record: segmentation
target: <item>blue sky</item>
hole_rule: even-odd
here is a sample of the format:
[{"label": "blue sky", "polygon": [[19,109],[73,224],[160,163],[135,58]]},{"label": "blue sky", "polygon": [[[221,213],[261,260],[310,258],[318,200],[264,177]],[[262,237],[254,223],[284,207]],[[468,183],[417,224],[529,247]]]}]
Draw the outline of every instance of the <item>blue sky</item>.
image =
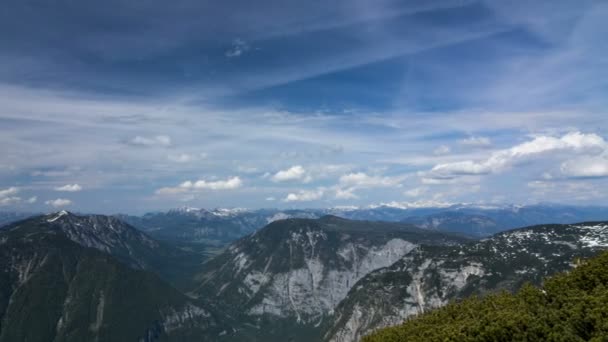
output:
[{"label": "blue sky", "polygon": [[99,2],[58,0],[52,3],[5,0],[0,20],[0,210],[50,211],[61,208],[98,212],[142,212],[187,205],[201,207],[320,207],[390,203],[397,206],[429,206],[456,203],[525,203],[549,202],[608,205],[608,160],[608,4],[604,1],[399,1],[382,0],[316,1],[138,1],[114,0]]}]

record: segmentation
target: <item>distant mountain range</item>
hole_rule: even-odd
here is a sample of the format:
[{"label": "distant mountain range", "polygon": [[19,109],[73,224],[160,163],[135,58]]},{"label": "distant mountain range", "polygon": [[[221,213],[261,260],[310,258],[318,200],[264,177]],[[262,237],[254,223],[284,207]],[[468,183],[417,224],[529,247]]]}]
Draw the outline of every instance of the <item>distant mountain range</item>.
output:
[{"label": "distant mountain range", "polygon": [[184,207],[163,212],[151,213],[141,216],[118,215],[119,218],[161,240],[168,240],[188,245],[193,249],[199,245],[209,246],[222,247],[235,240],[251,233],[276,220],[290,218],[317,218],[327,215],[332,215],[355,220],[381,221],[409,223],[424,229],[459,233],[475,237],[485,237],[501,231],[540,224],[555,223],[565,224],[578,222],[608,220],[608,207],[583,207],[556,205],[506,206],[489,206],[455,205],[450,207],[426,208],[403,208],[392,206],[379,206],[371,208],[340,208],[291,210],[269,209],[250,210],[242,209],[221,209],[209,210]]},{"label": "distant mountain range", "polygon": [[[0,341],[212,341],[225,342],[248,341],[318,341],[355,342],[376,329],[397,324],[409,317],[474,294],[482,295],[500,290],[515,291],[526,281],[538,284],[548,275],[572,268],[578,258],[590,257],[608,248],[608,221],[571,224],[545,224],[501,232],[481,239],[461,234],[470,221],[484,227],[483,235],[501,227],[487,222],[508,222],[515,224],[545,218],[548,222],[602,214],[601,210],[548,206],[531,207],[485,208],[462,207],[415,210],[394,208],[348,209],[321,210],[265,211],[182,209],[136,217],[123,217],[141,225],[139,230],[115,216],[79,215],[64,211],[20,220],[0,228]],[[219,246],[228,244],[212,254],[193,250],[196,244],[208,247],[213,238]],[[390,217],[393,222],[345,219],[349,216]]]}]

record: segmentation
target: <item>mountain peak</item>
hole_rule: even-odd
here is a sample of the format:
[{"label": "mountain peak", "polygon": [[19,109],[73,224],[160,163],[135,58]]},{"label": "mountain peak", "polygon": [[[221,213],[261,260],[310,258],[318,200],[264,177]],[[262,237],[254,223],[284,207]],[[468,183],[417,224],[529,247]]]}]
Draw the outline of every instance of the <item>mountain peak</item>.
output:
[{"label": "mountain peak", "polygon": [[50,223],[53,222],[54,222],[64,216],[69,216],[74,215],[70,212],[65,210],[62,210],[58,212],[53,214],[47,215],[52,217],[50,219],[49,217],[46,221]]}]

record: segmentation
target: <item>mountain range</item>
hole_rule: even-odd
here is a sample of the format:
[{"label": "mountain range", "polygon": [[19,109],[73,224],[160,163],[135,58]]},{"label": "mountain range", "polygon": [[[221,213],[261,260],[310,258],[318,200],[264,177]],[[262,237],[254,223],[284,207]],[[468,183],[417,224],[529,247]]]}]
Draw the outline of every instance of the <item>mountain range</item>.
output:
[{"label": "mountain range", "polygon": [[[314,211],[175,210],[140,217],[139,229],[115,216],[73,214],[66,211],[30,217],[0,228],[0,341],[230,341],[328,341],[353,342],[378,329],[398,324],[408,318],[472,295],[484,296],[503,290],[514,292],[527,282],[540,285],[546,276],[573,268],[577,259],[590,257],[608,248],[608,221],[570,224],[545,224],[505,231],[481,238],[439,225],[432,227],[410,223],[412,211],[392,208],[376,208],[369,211],[352,210]],[[465,226],[462,215],[480,220],[479,211],[493,220],[509,217],[512,222],[528,222],[555,208],[513,209],[509,215],[506,209],[452,208],[451,211],[425,212],[428,217],[447,216]],[[223,229],[222,221],[235,223],[227,226],[234,235],[223,235],[213,253],[203,253],[192,246],[197,243],[205,245]],[[216,222],[199,241],[188,241],[188,234],[196,230],[194,223]],[[385,211],[391,213],[393,222],[347,219],[342,216],[377,216]],[[564,210],[557,220],[600,213],[578,210],[576,216]],[[184,227],[172,235],[172,227]]]}]

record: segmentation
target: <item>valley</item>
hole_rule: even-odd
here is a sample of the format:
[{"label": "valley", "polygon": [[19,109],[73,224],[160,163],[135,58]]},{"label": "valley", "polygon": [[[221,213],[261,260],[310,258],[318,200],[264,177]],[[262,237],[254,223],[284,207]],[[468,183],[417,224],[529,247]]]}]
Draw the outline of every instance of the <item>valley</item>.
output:
[{"label": "valley", "polygon": [[[354,220],[320,211],[302,211],[283,213],[269,211],[264,213],[226,212],[221,216],[214,212],[171,211],[154,220],[145,216],[138,221],[132,217],[126,221],[140,225],[137,229],[118,216],[84,215],[64,211],[27,218],[0,228],[0,251],[3,255],[0,341],[22,340],[45,341],[52,337],[58,341],[76,341],[86,339],[112,340],[173,341],[194,341],[202,337],[210,341],[317,341],[356,342],[378,329],[396,325],[409,318],[474,295],[486,296],[501,291],[515,292],[526,283],[541,285],[547,276],[572,269],[578,260],[592,257],[608,248],[608,222],[564,224],[545,224],[505,231],[481,238],[457,229],[443,229],[401,222]],[[125,321],[133,312],[143,312],[134,324]],[[198,240],[193,238],[203,224],[208,227]],[[219,242],[213,252],[209,252],[211,238]],[[26,317],[38,317],[35,329]],[[223,220],[227,220],[226,232],[221,232]],[[20,335],[25,331],[36,331],[35,335]],[[462,224],[462,215],[458,214],[458,225]]]}]

